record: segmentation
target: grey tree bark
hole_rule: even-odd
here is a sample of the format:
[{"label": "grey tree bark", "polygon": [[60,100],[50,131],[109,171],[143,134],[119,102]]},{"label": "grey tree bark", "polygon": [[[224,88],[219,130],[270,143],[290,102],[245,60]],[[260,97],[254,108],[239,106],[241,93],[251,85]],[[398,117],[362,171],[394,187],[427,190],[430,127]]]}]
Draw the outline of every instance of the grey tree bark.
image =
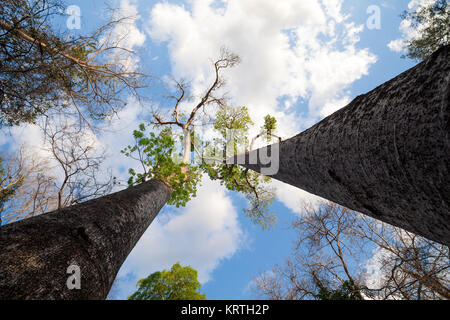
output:
[{"label": "grey tree bark", "polygon": [[[450,46],[446,46],[437,51],[426,60],[366,94],[356,97],[350,104],[324,119],[312,127],[280,144],[279,171],[272,177],[349,208],[443,244],[450,245],[450,177],[449,173],[450,153],[449,135],[450,129],[449,114],[450,92]],[[258,163],[251,165],[247,154],[245,167],[258,171],[267,166],[258,157]],[[270,146],[253,152],[270,153]]]},{"label": "grey tree bark", "polygon": [[[77,205],[69,207],[0,227],[0,299],[105,299],[122,264],[141,236],[171,196],[172,190],[161,180],[151,180],[134,187]],[[68,289],[77,285],[76,272],[69,266],[78,266],[80,271],[80,288]]]}]

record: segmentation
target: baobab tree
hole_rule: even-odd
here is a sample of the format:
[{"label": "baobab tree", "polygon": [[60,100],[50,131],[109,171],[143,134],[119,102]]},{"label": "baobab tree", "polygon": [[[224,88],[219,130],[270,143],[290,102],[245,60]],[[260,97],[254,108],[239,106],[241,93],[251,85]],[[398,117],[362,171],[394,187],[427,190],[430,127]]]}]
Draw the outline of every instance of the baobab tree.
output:
[{"label": "baobab tree", "polygon": [[[450,245],[450,150],[449,146],[450,88],[450,44],[437,51],[421,63],[366,94],[358,96],[349,104],[300,134],[279,143],[279,171],[272,177],[334,202],[442,244]],[[260,160],[250,163],[251,154],[247,153],[245,167],[259,172],[265,166]],[[254,150],[254,155],[261,150]]]}]

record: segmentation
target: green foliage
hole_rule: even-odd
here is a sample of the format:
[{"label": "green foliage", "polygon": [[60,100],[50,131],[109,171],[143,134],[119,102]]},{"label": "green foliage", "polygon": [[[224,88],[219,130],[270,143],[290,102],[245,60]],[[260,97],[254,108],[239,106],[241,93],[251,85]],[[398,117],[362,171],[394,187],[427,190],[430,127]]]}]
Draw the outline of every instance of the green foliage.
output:
[{"label": "green foliage", "polygon": [[[213,180],[217,180],[229,190],[239,192],[245,195],[249,203],[248,208],[244,209],[244,213],[254,222],[259,225],[264,229],[269,228],[276,223],[276,218],[274,214],[268,212],[270,204],[274,201],[274,193],[266,185],[270,180],[270,178],[262,176],[258,173],[234,164],[221,163],[222,162],[202,162],[200,168]],[[249,126],[253,124],[246,107],[233,107],[225,106],[218,111],[214,125],[214,129],[220,134],[220,138],[215,141],[217,145],[226,145],[229,152],[230,141],[233,151],[230,155],[227,151],[227,157],[231,156],[237,153],[239,149],[247,151]],[[265,119],[265,123],[264,128],[273,132],[276,122],[275,118],[268,115]]]},{"label": "green foliage", "polygon": [[138,285],[139,286],[136,292],[129,296],[128,300],[206,300],[206,295],[200,293],[201,285],[197,278],[197,271],[189,266],[183,268],[178,262],[172,266],[170,271],[163,270],[152,274],[146,278],[139,280]]},{"label": "green foliage", "polygon": [[125,156],[130,157],[139,161],[143,169],[143,173],[138,173],[133,169],[129,169],[130,176],[128,180],[128,185],[130,186],[141,183],[149,179],[157,178],[162,180],[169,184],[172,188],[173,192],[168,204],[178,206],[184,206],[191,198],[196,196],[197,185],[200,179],[198,167],[185,164],[180,161],[174,161],[177,159],[176,154],[175,142],[170,128],[164,128],[158,135],[150,131],[147,138],[146,133],[146,128],[144,124],[140,124],[139,128],[133,132],[135,143],[132,147],[131,144],[121,151]]},{"label": "green foliage", "polygon": [[412,21],[412,25],[415,29],[424,24],[426,27],[421,30],[419,37],[411,40],[407,44],[407,52],[406,56],[412,59],[423,60],[442,46],[450,44],[450,8],[447,0],[437,0],[434,4],[421,8],[413,12],[407,12],[403,13],[403,18],[407,18]]},{"label": "green foliage", "polygon": [[356,285],[351,282],[347,280],[341,284],[339,288],[335,289],[329,289],[319,284],[319,293],[317,298],[321,300],[364,300],[359,291]]},{"label": "green foliage", "polygon": [[239,166],[234,164],[225,164],[214,162],[216,163],[203,163],[200,167],[203,171],[208,174],[211,180],[217,180],[229,190],[239,192],[245,195],[246,198],[249,202],[249,207],[244,209],[244,213],[255,223],[260,225],[263,229],[267,229],[273,226],[276,222],[276,216],[272,213],[268,212],[270,204],[274,201],[274,193],[265,186],[271,179],[267,177],[263,177],[258,173]]},{"label": "green foliage", "polygon": [[[227,164],[225,158],[234,155],[240,151],[248,151],[248,141],[247,137],[249,128],[253,123],[246,107],[232,107],[224,105],[217,111],[213,128],[218,133],[218,137],[213,141],[204,141],[191,130],[191,143],[190,150],[200,152],[196,161],[186,164],[178,161],[182,154],[176,152],[175,143],[178,139],[170,127],[166,127],[157,135],[151,132],[147,135],[145,125],[141,124],[138,130],[134,131],[135,145],[125,148],[122,153],[141,162],[144,171],[138,174],[134,169],[129,169],[130,177],[127,184],[132,185],[145,181],[150,178],[159,178],[168,182],[172,187],[174,191],[169,204],[184,206],[191,198],[195,197],[198,183],[202,175],[206,174],[213,180],[217,180],[230,191],[235,191],[244,195],[249,202],[248,208],[244,209],[244,213],[254,222],[265,228],[269,228],[275,224],[276,218],[274,214],[269,212],[269,207],[274,199],[274,192],[266,186],[270,179],[236,164]],[[276,126],[276,119],[268,115],[265,119],[264,127],[273,132]],[[213,156],[214,160],[206,160]],[[182,135],[178,137],[182,142]]]},{"label": "green foliage", "polygon": [[266,136],[267,141],[271,141],[272,137],[276,129],[276,122],[277,122],[275,118],[269,115],[268,115],[264,118],[265,122],[264,125],[262,128],[262,129]]},{"label": "green foliage", "polygon": [[251,119],[248,113],[248,109],[244,106],[240,107],[233,107],[226,105],[220,108],[217,113],[215,118],[214,129],[220,133],[222,137],[225,137],[230,130],[237,130],[243,133],[248,133],[249,127],[254,124]]}]

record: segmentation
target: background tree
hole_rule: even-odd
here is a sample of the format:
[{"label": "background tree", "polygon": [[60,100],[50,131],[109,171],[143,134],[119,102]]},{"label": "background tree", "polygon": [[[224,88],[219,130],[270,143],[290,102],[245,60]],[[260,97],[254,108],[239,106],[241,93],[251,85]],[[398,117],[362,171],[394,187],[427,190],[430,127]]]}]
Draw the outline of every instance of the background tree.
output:
[{"label": "background tree", "polygon": [[318,282],[317,285],[319,289],[319,293],[317,298],[321,300],[363,300],[363,298],[354,284],[347,280],[345,280],[340,286],[339,288],[331,290],[327,288]]},{"label": "background tree", "polygon": [[74,109],[82,120],[103,118],[112,114],[124,104],[121,98],[122,91],[137,95],[137,89],[141,87],[143,75],[127,68],[127,59],[119,59],[121,52],[133,53],[129,50],[120,46],[120,41],[114,37],[113,28],[129,18],[120,18],[112,11],[110,21],[89,35],[75,36],[60,32],[54,21],[66,11],[63,3],[58,0],[12,0],[2,2],[0,9],[0,124],[14,125],[23,122],[33,122],[38,115],[46,114],[49,109],[65,112]]},{"label": "background tree", "polygon": [[52,121],[41,128],[45,140],[42,149],[35,150],[25,145],[20,149],[17,155],[7,155],[3,161],[3,168],[0,172],[0,192],[2,205],[0,211],[0,216],[4,224],[13,222],[26,218],[86,201],[110,193],[113,185],[111,173],[100,169],[106,154],[96,146],[95,136],[88,130],[81,130],[68,122]]},{"label": "background tree", "polygon": [[[255,280],[257,293],[263,297],[274,299],[422,299],[450,299],[449,248],[378,221],[330,202],[323,202],[318,207],[306,206],[303,214],[292,225],[298,236],[293,254],[287,261],[286,265],[274,267],[272,271],[264,273]],[[368,264],[374,265],[378,273],[373,275],[364,266]]]},{"label": "background tree", "polygon": [[435,299],[450,299],[450,254],[449,247],[394,227],[376,221],[364,216],[359,216],[358,223],[354,231],[355,237],[366,240],[370,243],[375,245],[375,255],[369,259],[378,270],[378,277],[363,274],[364,284],[364,292],[368,297],[378,299],[401,299],[412,300]]},{"label": "background tree", "polygon": [[88,130],[83,130],[79,129],[68,121],[64,123],[59,120],[59,124],[48,123],[42,130],[47,142],[47,151],[50,155],[50,159],[55,161],[56,165],[53,169],[57,172],[62,172],[59,181],[55,182],[55,187],[57,194],[57,206],[55,210],[105,195],[111,192],[113,181],[110,171],[106,172],[100,168],[106,157],[106,153],[98,147],[96,137]]},{"label": "background tree", "polygon": [[183,267],[178,263],[177,263],[172,266],[170,271],[163,270],[152,274],[146,278],[139,280],[138,284],[139,289],[128,298],[130,300],[206,300],[206,295],[200,293],[201,285],[197,278],[197,271],[189,266]]},{"label": "background tree", "polygon": [[418,36],[407,41],[406,46],[407,51],[406,56],[412,59],[423,60],[425,59],[441,47],[450,44],[450,7],[447,0],[438,0],[433,3],[419,8],[416,10],[411,12],[405,11],[401,18],[410,20],[413,28],[419,30]]},{"label": "background tree", "polygon": [[47,163],[41,159],[25,151],[26,147],[21,147],[17,154],[13,154],[3,153],[2,166],[0,173],[0,221],[4,224],[10,223],[36,215],[44,213],[55,208],[56,200],[55,180],[53,176],[49,175],[50,168]]}]

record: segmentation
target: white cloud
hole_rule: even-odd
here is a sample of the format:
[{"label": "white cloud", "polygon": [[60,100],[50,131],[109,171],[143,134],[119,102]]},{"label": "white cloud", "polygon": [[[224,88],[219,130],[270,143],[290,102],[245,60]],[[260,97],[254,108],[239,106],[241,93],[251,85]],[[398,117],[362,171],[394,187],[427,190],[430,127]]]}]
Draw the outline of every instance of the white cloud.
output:
[{"label": "white cloud", "polygon": [[325,7],[326,13],[331,17],[338,23],[342,22],[347,19],[341,12],[342,8],[343,0],[324,0],[322,1]]},{"label": "white cloud", "polygon": [[389,256],[388,252],[380,247],[376,247],[373,249],[372,256],[365,262],[364,267],[365,271],[364,278],[365,283],[368,288],[381,288],[384,274],[382,270],[382,260]]},{"label": "white cloud", "polygon": [[[349,22],[349,16],[342,13],[342,0],[316,0],[307,2],[294,0],[276,1],[266,0],[224,1],[219,9],[212,0],[190,0],[192,10],[188,11],[186,7],[165,2],[156,4],[151,12],[148,33],[154,41],[167,41],[175,77],[193,79],[193,91],[202,91],[211,80],[212,75],[210,61],[218,56],[220,47],[225,46],[240,56],[243,63],[226,73],[232,99],[236,104],[248,106],[253,118],[259,127],[264,116],[269,113],[277,117],[279,121],[281,135],[287,137],[299,132],[319,119],[324,105],[333,101],[348,99],[348,95],[345,91],[354,81],[367,74],[369,68],[377,59],[367,50],[361,50],[354,47],[359,40],[358,35],[364,26]],[[294,103],[299,98],[309,101],[309,114],[305,115],[305,110],[289,108],[288,113],[279,98],[285,98]]]},{"label": "white cloud", "polygon": [[129,168],[140,169],[136,168],[140,165],[137,161],[124,156],[120,151],[129,145],[134,145],[133,131],[137,129],[140,123],[146,123],[143,119],[145,112],[140,104],[129,97],[126,107],[118,111],[114,118],[104,124],[98,138],[99,142],[106,151],[108,155],[103,165],[106,168],[111,169],[114,176],[123,181],[127,180],[129,176],[128,171]]},{"label": "white cloud", "polygon": [[301,215],[305,213],[304,209],[305,205],[309,207],[317,208],[321,201],[324,201],[324,199],[293,186],[273,179],[271,184],[276,188],[277,199],[285,205],[289,209],[297,215]]},{"label": "white cloud", "polygon": [[106,36],[101,39],[101,42],[109,43],[109,46],[122,48],[125,50],[115,50],[109,54],[108,59],[111,61],[122,64],[124,71],[132,72],[137,70],[139,61],[139,57],[132,51],[143,45],[146,39],[146,35],[137,27],[137,22],[140,18],[137,7],[137,0],[120,0],[119,10],[114,17],[114,19],[124,19],[114,26],[111,35]]},{"label": "white cloud", "polygon": [[220,185],[205,178],[202,185],[199,189],[197,198],[191,201],[184,210],[166,213],[156,219],[142,237],[127,259],[119,273],[121,291],[120,295],[124,298],[133,292],[137,280],[159,270],[168,269],[178,261],[183,265],[189,265],[198,271],[198,278],[200,282],[204,283],[210,280],[212,272],[222,260],[231,257],[241,246],[244,236],[237,219],[237,210],[232,204],[231,199]]},{"label": "white cloud", "polygon": [[323,109],[322,107],[320,114],[322,117],[326,117],[348,104],[350,101],[349,97],[343,97],[345,98],[329,101],[323,105]]}]

